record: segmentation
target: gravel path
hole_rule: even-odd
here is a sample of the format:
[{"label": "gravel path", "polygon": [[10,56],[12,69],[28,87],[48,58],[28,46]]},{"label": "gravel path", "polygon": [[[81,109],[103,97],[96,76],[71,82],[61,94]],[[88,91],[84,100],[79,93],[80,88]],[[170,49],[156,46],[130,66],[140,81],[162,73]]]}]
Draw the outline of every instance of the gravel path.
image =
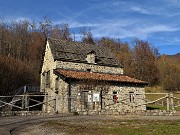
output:
[{"label": "gravel path", "polygon": [[56,129],[45,128],[41,125],[47,121],[52,120],[68,121],[89,120],[114,120],[112,119],[121,120],[180,120],[180,116],[76,116],[54,115],[50,116],[45,115],[47,116],[18,116],[4,117],[0,117],[0,135],[2,134],[3,135],[47,135],[45,134],[52,135],[67,135],[62,131],[61,133],[56,131]]}]

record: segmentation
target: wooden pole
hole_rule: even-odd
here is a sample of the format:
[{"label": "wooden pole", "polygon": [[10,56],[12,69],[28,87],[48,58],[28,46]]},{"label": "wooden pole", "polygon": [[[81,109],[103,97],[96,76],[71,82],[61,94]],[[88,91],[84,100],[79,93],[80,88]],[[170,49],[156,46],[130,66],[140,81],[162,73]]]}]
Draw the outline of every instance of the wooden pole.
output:
[{"label": "wooden pole", "polygon": [[25,109],[29,111],[29,104],[28,99],[28,95],[25,95]]},{"label": "wooden pole", "polygon": [[22,97],[22,110],[24,110],[24,94]]},{"label": "wooden pole", "polygon": [[164,106],[164,102],[162,98],[162,106]]},{"label": "wooden pole", "polygon": [[24,98],[24,108],[26,111],[27,105],[27,95],[25,95]]},{"label": "wooden pole", "polygon": [[169,93],[166,94],[167,98],[166,96],[167,102],[167,111],[169,111]]},{"label": "wooden pole", "polygon": [[172,93],[170,94],[171,102],[172,110],[174,110],[174,105],[173,98],[173,94]]}]

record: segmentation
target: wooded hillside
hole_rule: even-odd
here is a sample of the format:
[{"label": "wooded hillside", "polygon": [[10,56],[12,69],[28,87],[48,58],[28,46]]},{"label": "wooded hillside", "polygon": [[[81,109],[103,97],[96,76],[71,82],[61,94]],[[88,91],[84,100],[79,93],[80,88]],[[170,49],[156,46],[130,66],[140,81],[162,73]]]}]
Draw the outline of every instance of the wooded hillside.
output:
[{"label": "wooded hillside", "polygon": [[[57,38],[65,40],[75,40],[75,36],[70,31],[68,24],[63,24],[54,26],[49,19],[45,19],[40,22],[18,21],[6,22],[6,20],[1,20],[0,25],[0,94],[7,94],[16,89],[24,85],[28,84],[39,85],[40,76],[39,75],[40,71],[40,67],[42,60],[43,51],[45,46],[45,41],[46,37],[50,37]],[[126,42],[122,42],[118,39],[114,39],[106,37],[104,37],[95,40],[90,30],[84,27],[80,31],[81,36],[84,43],[93,44],[110,48],[114,55],[124,67],[125,74],[132,77],[146,81],[150,82],[150,86],[159,85],[164,89],[169,91],[180,90],[180,64],[179,60],[176,56],[172,57],[164,55],[160,55],[157,48],[152,47],[147,41],[143,41],[139,39],[135,39],[131,44]]]}]

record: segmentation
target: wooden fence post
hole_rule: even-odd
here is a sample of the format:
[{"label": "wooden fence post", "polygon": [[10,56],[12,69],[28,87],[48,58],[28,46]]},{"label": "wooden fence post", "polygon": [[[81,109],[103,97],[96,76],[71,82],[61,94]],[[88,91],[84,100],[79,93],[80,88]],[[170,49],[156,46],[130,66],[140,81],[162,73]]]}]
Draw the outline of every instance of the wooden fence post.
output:
[{"label": "wooden fence post", "polygon": [[174,110],[174,105],[173,98],[173,94],[172,93],[170,94],[171,102],[172,110]]},{"label": "wooden fence post", "polygon": [[25,110],[28,110],[29,112],[29,106],[28,95],[25,95]]},{"label": "wooden fence post", "polygon": [[169,111],[169,93],[166,94],[167,104],[167,111]]},{"label": "wooden fence post", "polygon": [[22,110],[24,110],[24,94],[22,97]]}]

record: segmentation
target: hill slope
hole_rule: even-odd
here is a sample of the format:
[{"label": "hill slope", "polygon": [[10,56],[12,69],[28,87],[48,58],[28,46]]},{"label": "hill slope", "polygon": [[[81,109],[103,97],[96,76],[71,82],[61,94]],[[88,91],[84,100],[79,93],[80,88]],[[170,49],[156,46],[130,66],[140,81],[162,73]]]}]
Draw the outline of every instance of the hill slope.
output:
[{"label": "hill slope", "polygon": [[176,53],[178,54],[171,55],[167,55],[168,57],[174,59],[178,60],[179,63],[180,61],[180,53]]}]

